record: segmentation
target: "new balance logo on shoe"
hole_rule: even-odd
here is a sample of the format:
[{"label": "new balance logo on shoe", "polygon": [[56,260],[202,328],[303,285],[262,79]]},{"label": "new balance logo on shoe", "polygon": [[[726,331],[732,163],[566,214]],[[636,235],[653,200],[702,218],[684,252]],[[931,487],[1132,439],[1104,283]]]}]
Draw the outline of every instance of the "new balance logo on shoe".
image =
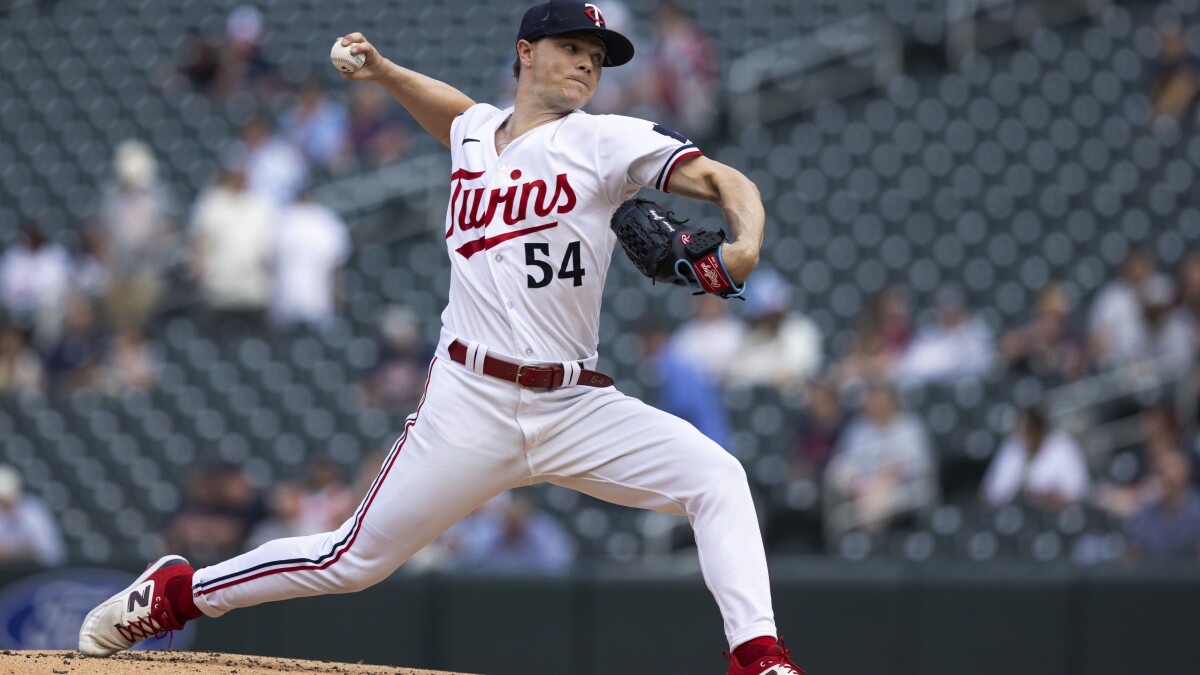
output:
[{"label": "new balance logo on shoe", "polygon": [[153,590],[153,582],[150,582],[139,591],[135,591],[131,592],[128,599],[127,612],[131,613],[135,611],[135,603],[144,608],[149,607]]}]

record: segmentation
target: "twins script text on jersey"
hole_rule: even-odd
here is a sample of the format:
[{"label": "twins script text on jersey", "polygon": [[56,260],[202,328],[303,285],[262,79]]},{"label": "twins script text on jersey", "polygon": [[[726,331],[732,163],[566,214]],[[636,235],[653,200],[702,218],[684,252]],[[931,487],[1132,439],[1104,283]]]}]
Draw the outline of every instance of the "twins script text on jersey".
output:
[{"label": "twins script text on jersey", "polygon": [[[463,188],[464,182],[481,178],[486,173],[458,169],[451,175],[452,193],[450,212],[454,218],[446,231],[446,238],[451,238],[456,227],[462,232],[490,226],[499,212],[505,225],[511,226],[526,221],[531,206],[537,218],[544,218],[553,213],[568,213],[576,207],[577,199],[567,174],[563,172],[553,179],[554,186],[552,193],[545,180],[537,179],[504,188]],[[528,227],[490,234],[471,240],[456,248],[455,252],[467,258],[478,252],[493,247],[501,242],[557,226],[556,220]],[[522,172],[515,168],[508,176],[514,181],[522,179]]]}]

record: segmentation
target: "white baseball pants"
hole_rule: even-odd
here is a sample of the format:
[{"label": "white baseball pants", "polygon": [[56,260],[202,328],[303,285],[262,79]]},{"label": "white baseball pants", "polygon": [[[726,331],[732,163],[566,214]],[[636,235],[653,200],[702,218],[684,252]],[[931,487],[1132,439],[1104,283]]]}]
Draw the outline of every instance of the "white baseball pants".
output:
[{"label": "white baseball pants", "polygon": [[224,562],[195,571],[193,582],[194,601],[204,614],[215,618],[231,610],[289,598],[360,591],[382,580],[441,533],[500,492],[544,481],[564,486],[613,503],[688,517],[694,529],[703,575],[720,608],[730,649],[758,635],[776,635],[764,549],[744,470],[736,459],[687,423],[612,388],[568,387],[550,391],[533,391],[477,373],[449,360],[443,348],[430,366],[425,394],[354,515],[334,532],[276,540]]}]

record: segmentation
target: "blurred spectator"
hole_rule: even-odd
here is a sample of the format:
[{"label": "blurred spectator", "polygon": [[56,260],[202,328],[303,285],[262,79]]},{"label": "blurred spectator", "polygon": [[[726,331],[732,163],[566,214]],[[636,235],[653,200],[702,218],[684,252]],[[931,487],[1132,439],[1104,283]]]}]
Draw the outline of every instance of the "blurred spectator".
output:
[{"label": "blurred spectator", "polygon": [[300,493],[299,516],[302,521],[316,524],[320,531],[334,529],[341,525],[353,511],[356,505],[356,496],[352,490],[345,482],[338,466],[329,457],[317,457],[309,465],[307,483]]},{"label": "blurred spectator", "polygon": [[489,571],[525,573],[533,572],[558,573],[567,571],[573,562],[575,554],[571,539],[560,522],[552,516],[534,508],[527,495],[513,494],[506,507],[495,516],[480,521],[481,531],[461,559],[464,567]]},{"label": "blurred spectator", "polygon": [[24,493],[21,476],[15,468],[6,464],[0,464],[0,563],[32,562],[45,566],[61,565],[66,560],[66,549],[59,529],[49,510],[39,498]]},{"label": "blurred spectator", "polygon": [[939,382],[952,382],[959,379],[984,375],[991,367],[994,357],[991,331],[984,321],[969,314],[961,293],[947,286],[937,293],[938,322],[934,325],[922,328],[898,362],[895,371],[895,380],[901,387],[912,387]]},{"label": "blurred spectator", "polygon": [[835,367],[835,377],[843,383],[891,379],[896,363],[908,347],[913,336],[908,292],[901,286],[892,286],[883,290],[877,297],[869,310],[862,315],[848,354]]},{"label": "blurred spectator", "polygon": [[1089,349],[1098,366],[1111,368],[1129,362],[1132,354],[1136,354],[1143,339],[1144,323],[1141,300],[1143,283],[1155,272],[1155,261],[1149,250],[1138,248],[1132,250],[1122,263],[1120,276],[1106,284],[1096,295],[1091,306],[1088,327]]},{"label": "blurred spectator", "polygon": [[1146,408],[1140,415],[1142,441],[1132,456],[1136,463],[1116,476],[1117,484],[1099,484],[1094,493],[1097,506],[1115,517],[1127,519],[1161,496],[1162,490],[1159,480],[1160,473],[1157,469],[1165,457],[1186,451],[1174,414],[1169,406],[1161,404]]},{"label": "blurred spectator", "polygon": [[9,248],[0,259],[0,298],[12,321],[33,331],[34,341],[43,348],[58,338],[62,325],[64,304],[70,289],[72,270],[71,258],[63,247],[47,240],[46,235],[37,223],[26,223],[21,230],[19,242]]},{"label": "blurred spectator", "polygon": [[1175,293],[1173,285],[1168,276],[1155,274],[1148,277],[1138,286],[1136,316],[1129,319],[1129,323],[1120,329],[1121,341],[1104,355],[1103,365],[1112,368],[1155,365],[1159,368],[1173,370],[1187,367],[1193,362],[1196,345],[1194,334],[1195,328],[1188,313],[1175,305]]},{"label": "blurred spectator", "polygon": [[244,170],[249,191],[266,199],[275,207],[282,207],[293,202],[308,179],[308,169],[305,158],[288,140],[277,134],[271,121],[263,116],[250,121],[243,129],[241,134]]},{"label": "blurred spectator", "polygon": [[305,519],[302,509],[302,490],[292,483],[282,483],[274,486],[271,491],[267,506],[268,514],[266,518],[254,526],[247,537],[244,548],[250,551],[272,540],[319,533],[329,529],[323,524]]},{"label": "blurred spectator", "polygon": [[93,307],[85,298],[75,297],[67,305],[67,314],[63,334],[50,351],[46,361],[47,371],[52,385],[69,389],[91,388],[100,384],[106,350],[106,339],[98,323]]},{"label": "blurred spectator", "polygon": [[450,568],[462,565],[465,561],[474,559],[478,552],[482,550],[485,542],[491,540],[497,528],[495,524],[500,521],[504,513],[509,507],[513,494],[510,490],[497,495],[457,522],[435,540],[419,551],[406,563],[406,567],[412,570],[432,568]]},{"label": "blurred spectator", "polygon": [[730,364],[743,347],[746,335],[746,327],[743,321],[731,313],[732,303],[709,294],[695,296],[695,316],[680,325],[670,339],[672,350],[677,356],[695,364],[715,383],[723,382],[728,375]]},{"label": "blurred spectator", "polygon": [[1177,274],[1178,305],[1185,313],[1194,327],[1200,328],[1200,252],[1192,252],[1187,255],[1180,265]]},{"label": "blurred spectator", "polygon": [[82,242],[80,254],[75,257],[73,279],[73,292],[84,297],[98,306],[108,294],[109,275],[104,257],[104,235],[95,227],[87,227],[81,231]]},{"label": "blurred spectator", "polygon": [[[592,114],[621,114],[656,119],[661,111],[643,108],[646,104],[654,102],[658,94],[658,87],[653,60],[645,58],[636,58],[621,67],[604,71],[605,86],[597,89],[594,96],[587,105],[587,111]],[[624,2],[617,0],[605,0],[603,7],[605,26],[626,36],[634,46],[635,54],[653,54],[652,43],[647,40],[642,29],[644,24],[633,15]],[[509,83],[516,84],[510,76]]]},{"label": "blurred spectator", "polygon": [[270,310],[273,320],[282,324],[302,323],[314,326],[322,325],[334,316],[340,289],[341,271],[350,254],[350,239],[346,225],[333,210],[313,200],[308,193],[303,193],[298,201],[283,209],[274,240],[274,269],[273,296]]},{"label": "blurred spectator", "polygon": [[1035,315],[1032,321],[1003,335],[999,343],[999,349],[1010,370],[1017,373],[1056,378],[1060,381],[1071,381],[1083,375],[1086,369],[1085,349],[1081,338],[1072,329],[1070,321],[1070,299],[1065,289],[1060,284],[1051,284],[1043,288],[1039,296]]},{"label": "blurred spectator", "polygon": [[0,393],[41,392],[44,382],[44,374],[41,361],[36,352],[29,347],[26,332],[16,325],[4,325],[0,330]]},{"label": "blurred spectator", "polygon": [[411,117],[380,87],[354,87],[351,96],[348,130],[344,152],[355,157],[363,168],[373,168],[387,164],[401,157],[407,148],[411,137]]},{"label": "blurred spectator", "polygon": [[249,5],[241,5],[234,8],[227,17],[225,42],[218,51],[219,63],[213,93],[220,99],[226,99],[244,91],[260,100],[269,99],[279,86],[277,69],[273,63],[266,58],[263,46],[265,37],[264,20],[261,10]]},{"label": "blurred spectator", "polygon": [[377,364],[372,369],[363,389],[363,396],[367,405],[393,411],[406,413],[415,410],[423,391],[432,350],[422,337],[415,313],[406,307],[394,306],[384,311],[380,326],[383,340]]},{"label": "blurred spectator", "polygon": [[149,146],[140,140],[127,140],[119,144],[114,155],[115,181],[106,187],[101,200],[98,223],[103,240],[102,259],[107,271],[107,292],[105,296],[105,308],[110,324],[117,328],[142,327],[157,307],[163,292],[163,273],[169,256],[175,247],[169,199],[157,176],[157,162]]},{"label": "blurred spectator", "polygon": [[728,368],[744,342],[745,328],[741,321],[728,312],[730,302],[711,295],[696,296],[696,317],[682,324],[671,337],[659,340],[660,335],[643,334],[648,356],[652,356],[657,367],[661,386],[656,407],[688,421],[709,438],[726,448],[730,448],[731,432],[728,412],[725,408],[720,388],[728,374]]},{"label": "blurred spectator", "polygon": [[280,121],[280,135],[294,146],[314,166],[329,168],[335,163],[347,139],[348,123],[346,110],[342,105],[330,99],[316,82],[308,82],[300,89],[295,105],[283,114]]},{"label": "blurred spectator", "polygon": [[713,131],[717,120],[719,72],[716,51],[710,39],[673,0],[662,0],[655,12],[655,32],[658,42],[653,54],[653,65],[657,87],[657,99],[664,112],[657,120],[694,139],[703,139]]},{"label": "blurred spectator", "polygon": [[1063,430],[1051,429],[1043,413],[1034,407],[1023,410],[1017,428],[996,453],[984,478],[981,493],[982,500],[987,506],[995,508],[1020,500],[1042,509],[1053,510],[1082,501],[1087,495],[1090,483],[1086,461],[1082,450],[1077,441]]},{"label": "blurred spectator", "polygon": [[266,507],[246,475],[236,467],[228,464],[214,464],[194,471],[189,480],[188,494],[183,506],[172,519],[165,533],[168,548],[200,564],[215,562],[239,553],[251,529],[266,517]]},{"label": "blurred spectator", "polygon": [[[704,365],[688,352],[687,346],[667,337],[664,331],[653,329],[643,332],[642,338],[647,358],[656,366],[660,388],[655,406],[688,422],[710,439],[727,449],[731,447],[731,430],[728,413],[723,402],[719,382],[715,373],[718,369]],[[726,345],[713,344],[718,351]]]},{"label": "blurred spectator", "polygon": [[1200,95],[1200,65],[1188,51],[1184,32],[1178,24],[1163,27],[1159,36],[1159,52],[1153,67],[1153,78],[1149,94],[1151,101],[1152,122],[1157,126],[1179,121],[1189,121],[1195,116]]},{"label": "blurred spectator", "polygon": [[933,506],[938,498],[936,465],[926,429],[917,417],[901,410],[896,393],[885,385],[875,383],[868,389],[863,413],[850,422],[841,436],[825,476],[826,530],[832,537],[857,528],[877,533],[902,517]]},{"label": "blurred spectator", "polygon": [[217,324],[248,323],[252,329],[260,329],[264,324],[265,311],[271,291],[270,260],[275,211],[267,200],[246,189],[245,176],[241,171],[233,170],[227,172],[199,197],[194,211],[191,231],[193,271],[205,301],[211,309]]},{"label": "blurred spectator", "polygon": [[1172,453],[1162,458],[1157,467],[1158,479],[1162,492],[1161,497],[1141,510],[1128,524],[1129,556],[1132,560],[1160,561],[1175,560],[1194,562],[1200,561],[1200,495],[1192,482],[1190,462],[1180,453]]},{"label": "blurred spectator", "polygon": [[128,391],[148,391],[156,385],[158,366],[153,353],[140,328],[129,328],[116,334],[110,351],[105,360],[105,387],[110,393],[119,394]]},{"label": "blurred spectator", "polygon": [[184,76],[193,89],[212,95],[216,95],[220,72],[220,53],[218,47],[214,44],[215,40],[210,40],[198,35],[192,35],[185,44],[179,66],[179,73]]},{"label": "blurred spectator", "polygon": [[810,478],[822,476],[834,453],[845,426],[845,421],[837,389],[831,381],[817,379],[806,392],[806,401],[798,422],[798,434],[789,473],[791,478]]},{"label": "blurred spectator", "polygon": [[1134,361],[1158,361],[1163,368],[1176,371],[1190,367],[1194,361],[1196,345],[1194,338],[1195,327],[1189,315],[1175,305],[1175,292],[1172,282],[1164,275],[1155,275],[1146,280],[1142,290],[1142,307],[1145,329],[1144,342],[1134,356]]},{"label": "blurred spectator", "polygon": [[822,362],[821,335],[814,321],[791,309],[791,292],[788,282],[776,271],[760,267],[747,290],[744,311],[749,323],[742,349],[730,360],[728,382],[732,386],[770,386],[786,393],[798,393],[819,370]]}]

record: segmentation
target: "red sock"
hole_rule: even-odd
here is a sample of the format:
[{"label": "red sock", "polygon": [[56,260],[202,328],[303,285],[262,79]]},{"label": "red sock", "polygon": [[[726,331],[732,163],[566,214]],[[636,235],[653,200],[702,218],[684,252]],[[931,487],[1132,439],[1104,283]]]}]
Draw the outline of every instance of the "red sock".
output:
[{"label": "red sock", "polygon": [[780,650],[775,637],[769,636],[761,636],[746,642],[740,645],[734,650],[733,654],[737,659],[739,664],[746,665],[762,657]]},{"label": "red sock", "polygon": [[177,576],[168,580],[166,584],[165,595],[176,620],[182,624],[199,617],[203,614],[194,603],[191,586],[192,578],[191,574]]}]

